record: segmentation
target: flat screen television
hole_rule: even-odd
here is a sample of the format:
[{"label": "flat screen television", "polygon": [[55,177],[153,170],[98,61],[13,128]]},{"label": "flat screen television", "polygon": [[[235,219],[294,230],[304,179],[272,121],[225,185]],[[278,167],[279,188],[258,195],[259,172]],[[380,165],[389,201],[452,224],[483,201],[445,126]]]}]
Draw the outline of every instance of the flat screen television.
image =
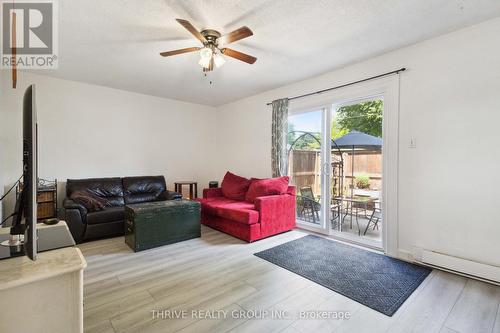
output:
[{"label": "flat screen television", "polygon": [[14,214],[13,221],[10,231],[11,236],[9,241],[11,247],[22,246],[22,250],[31,260],[36,260],[37,252],[37,232],[36,228],[37,220],[37,182],[38,178],[37,165],[37,123],[35,93],[35,85],[30,85],[25,92],[23,100],[23,180],[21,189],[17,196]]}]

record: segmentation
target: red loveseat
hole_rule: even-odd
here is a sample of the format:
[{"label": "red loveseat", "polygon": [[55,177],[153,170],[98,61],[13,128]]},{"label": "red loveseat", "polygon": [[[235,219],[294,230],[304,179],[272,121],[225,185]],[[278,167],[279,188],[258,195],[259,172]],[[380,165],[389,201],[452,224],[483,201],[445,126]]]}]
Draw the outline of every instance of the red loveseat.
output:
[{"label": "red loveseat", "polygon": [[[224,179],[221,188],[203,189],[203,199],[195,199],[201,203],[201,223],[215,229],[231,235],[243,240],[250,242],[291,230],[295,227],[296,201],[295,186],[287,186],[288,176],[280,194],[276,194],[252,197],[252,195],[262,194],[262,186],[266,187],[263,192],[272,193],[277,193],[273,190],[269,191],[266,182],[274,179],[264,180],[253,179],[248,181],[248,185],[240,187],[239,195],[225,191],[228,175],[245,179],[228,173]],[[259,192],[258,186],[249,186],[254,181],[260,181],[261,187]]]}]

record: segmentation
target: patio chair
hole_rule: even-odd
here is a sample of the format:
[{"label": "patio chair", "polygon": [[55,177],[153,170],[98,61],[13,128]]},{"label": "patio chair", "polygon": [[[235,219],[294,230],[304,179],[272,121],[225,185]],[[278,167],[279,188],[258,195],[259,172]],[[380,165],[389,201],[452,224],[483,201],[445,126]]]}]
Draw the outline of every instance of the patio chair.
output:
[{"label": "patio chair", "polygon": [[332,202],[330,206],[331,216],[331,225],[333,229],[336,229],[340,226],[337,224],[342,222],[342,209],[341,200],[336,198],[332,198]]},{"label": "patio chair", "polygon": [[373,211],[370,217],[364,232],[363,235],[366,235],[367,231],[370,226],[371,223],[373,223],[373,230],[377,229],[378,231],[378,224],[382,219],[382,212],[380,208],[380,202],[376,201],[374,206]]},{"label": "patio chair", "polygon": [[321,207],[320,203],[316,200],[311,186],[305,186],[300,188],[301,203],[300,212],[304,217],[304,213],[309,213],[312,217],[314,223],[316,223],[316,218],[319,222],[319,212]]}]

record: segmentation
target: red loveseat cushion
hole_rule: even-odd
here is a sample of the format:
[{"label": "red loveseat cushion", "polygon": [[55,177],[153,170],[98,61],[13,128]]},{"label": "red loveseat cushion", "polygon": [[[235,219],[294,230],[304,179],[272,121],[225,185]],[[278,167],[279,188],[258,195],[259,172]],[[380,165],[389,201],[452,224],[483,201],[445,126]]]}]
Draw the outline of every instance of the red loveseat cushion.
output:
[{"label": "red loveseat cushion", "polygon": [[219,206],[216,210],[216,215],[220,217],[235,221],[240,223],[249,224],[254,224],[259,222],[259,212],[255,209],[255,205],[247,202],[241,201],[242,202],[229,203]]},{"label": "red loveseat cushion", "polygon": [[214,198],[198,199],[196,200],[201,203],[202,211],[208,214],[246,224],[254,224],[259,222],[259,212],[255,208],[255,204],[242,201],[237,201],[222,197],[212,197]]},{"label": "red loveseat cushion", "polygon": [[211,198],[202,199],[198,199],[196,200],[200,202],[202,210],[212,215],[216,215],[217,209],[221,207],[230,203],[235,203],[239,201],[237,201],[223,197],[213,197]]},{"label": "red loveseat cushion", "polygon": [[264,179],[253,179],[247,192],[245,197],[245,201],[253,203],[257,197],[267,196],[272,195],[278,195],[287,193],[289,180],[289,176],[285,176],[281,177]]},{"label": "red loveseat cushion", "polygon": [[249,179],[235,175],[230,172],[227,172],[222,182],[221,187],[222,192],[224,197],[235,200],[239,200],[241,201],[245,200],[245,195],[249,187],[251,182]]}]

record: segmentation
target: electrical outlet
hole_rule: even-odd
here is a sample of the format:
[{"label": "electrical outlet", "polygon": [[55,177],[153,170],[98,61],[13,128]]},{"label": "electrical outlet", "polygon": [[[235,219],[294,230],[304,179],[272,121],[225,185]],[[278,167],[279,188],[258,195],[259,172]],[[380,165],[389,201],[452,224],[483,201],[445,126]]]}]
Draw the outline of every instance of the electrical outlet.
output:
[{"label": "electrical outlet", "polygon": [[416,148],[416,138],[414,137],[410,137],[408,145],[409,148]]}]

